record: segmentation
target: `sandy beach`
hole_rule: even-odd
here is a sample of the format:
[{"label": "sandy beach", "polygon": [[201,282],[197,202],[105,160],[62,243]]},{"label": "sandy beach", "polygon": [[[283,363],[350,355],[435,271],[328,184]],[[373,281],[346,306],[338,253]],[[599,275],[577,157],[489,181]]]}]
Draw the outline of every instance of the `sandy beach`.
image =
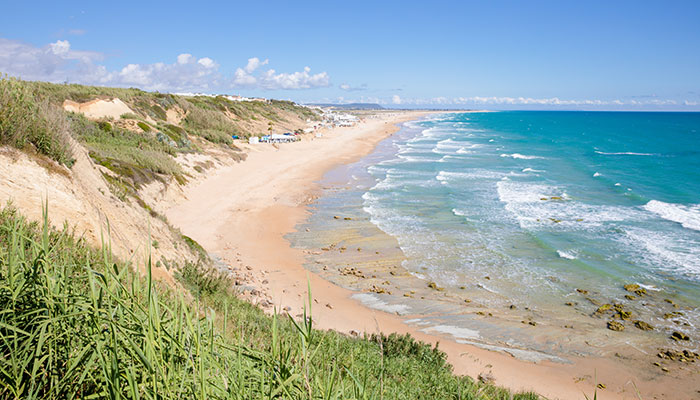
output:
[{"label": "sandy beach", "polygon": [[204,180],[190,185],[185,189],[185,200],[165,210],[169,221],[218,257],[237,274],[245,277],[240,286],[248,298],[271,312],[275,308],[296,316],[301,313],[307,294],[307,280],[311,287],[313,296],[312,313],[317,329],[332,329],[349,334],[371,333],[376,331],[407,333],[425,342],[436,343],[446,353],[457,374],[494,379],[496,384],[515,390],[532,390],[548,398],[581,399],[584,392],[591,397],[597,383],[604,384],[598,393],[608,399],[637,399],[636,386],[645,398],[692,398],[692,393],[670,393],[679,378],[655,375],[644,376],[611,359],[579,359],[570,364],[543,361],[536,363],[522,361],[505,354],[491,351],[424,333],[404,323],[400,316],[367,308],[351,297],[353,291],[335,285],[304,269],[305,255],[303,250],[292,248],[285,237],[308,217],[307,207],[319,194],[318,182],[325,173],[335,166],[352,162],[370,153],[378,143],[398,130],[402,122],[424,117],[428,112],[383,112],[351,128],[338,128],[324,132],[322,137],[307,137],[296,143],[281,145],[243,145],[248,153],[246,161],[217,169]]}]

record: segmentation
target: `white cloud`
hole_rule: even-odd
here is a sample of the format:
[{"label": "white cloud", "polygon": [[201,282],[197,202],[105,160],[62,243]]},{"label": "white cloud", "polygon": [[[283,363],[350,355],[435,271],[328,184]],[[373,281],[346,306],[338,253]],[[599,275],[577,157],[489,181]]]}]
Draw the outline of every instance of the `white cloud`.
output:
[{"label": "white cloud", "polygon": [[206,57],[205,57],[198,60],[197,63],[203,66],[208,69],[215,68],[219,66],[210,58]]},{"label": "white cloud", "polygon": [[105,68],[94,63],[104,58],[102,54],[95,52],[73,50],[68,41],[60,40],[40,48],[17,41],[0,38],[0,72],[30,80],[45,80],[55,82],[61,82],[67,80],[74,81],[74,78],[80,78],[91,83],[100,83],[107,73]]},{"label": "white cloud", "polygon": [[353,86],[347,83],[343,83],[339,85],[339,89],[346,91],[357,91],[366,90],[367,88],[367,84],[363,84],[358,86]]},{"label": "white cloud", "polygon": [[233,86],[238,87],[251,87],[255,86],[257,82],[257,78],[247,72],[242,68],[237,68],[234,74],[233,82]]},{"label": "white cloud", "polygon": [[190,54],[188,53],[184,53],[177,56],[177,60],[178,64],[186,64],[190,62],[193,58],[194,57]]},{"label": "white cloud", "polygon": [[269,61],[270,60],[266,59],[265,60],[261,62],[257,57],[253,57],[253,58],[248,59],[248,62],[245,68],[245,72],[249,74],[253,73],[256,70],[261,66],[263,65],[267,65]]},{"label": "white cloud", "polygon": [[53,54],[58,55],[60,56],[67,55],[70,50],[70,44],[67,40],[61,41],[63,40],[58,40],[57,42],[49,44],[49,47],[53,53]]},{"label": "white cloud", "polygon": [[402,104],[402,100],[400,96],[398,95],[393,95],[391,100],[393,104],[399,105]]},{"label": "white cloud", "polygon": [[149,64],[130,63],[119,69],[110,71],[98,62],[104,58],[103,54],[95,52],[74,50],[68,40],[59,40],[40,48],[17,41],[0,38],[0,72],[30,80],[37,80],[118,86],[137,86],[146,90],[173,91],[207,91],[220,90],[232,87],[248,87],[266,89],[304,89],[330,86],[330,76],[325,72],[313,74],[308,66],[302,72],[278,73],[272,69],[257,73],[261,66],[267,65],[269,61],[254,57],[249,59],[245,67],[236,69],[232,76],[224,76],[220,71],[220,65],[213,59],[208,57],[196,58],[190,53],[179,54],[173,64],[161,62]]},{"label": "white cloud", "polygon": [[272,90],[279,89],[305,89],[322,87],[326,87],[330,86],[330,76],[325,72],[314,74],[310,74],[311,68],[305,67],[303,71],[291,73],[278,73],[273,69],[268,70],[258,77],[258,85],[263,88]]}]

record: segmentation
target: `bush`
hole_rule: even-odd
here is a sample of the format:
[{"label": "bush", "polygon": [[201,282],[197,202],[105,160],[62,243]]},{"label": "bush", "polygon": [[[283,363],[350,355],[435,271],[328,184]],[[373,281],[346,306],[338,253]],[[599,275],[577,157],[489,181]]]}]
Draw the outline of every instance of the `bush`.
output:
[{"label": "bush", "polygon": [[69,127],[66,123],[63,111],[45,101],[38,100],[23,82],[14,78],[2,77],[0,81],[0,144],[11,145],[22,150],[30,145],[39,153],[70,167],[74,162],[69,142]]},{"label": "bush", "polygon": [[138,123],[137,121],[137,126],[143,130],[145,132],[150,132],[151,130],[151,128],[147,123],[139,121]]},{"label": "bush", "polygon": [[98,127],[104,131],[109,133],[110,132],[112,131],[112,126],[109,122],[103,121],[98,123]]}]

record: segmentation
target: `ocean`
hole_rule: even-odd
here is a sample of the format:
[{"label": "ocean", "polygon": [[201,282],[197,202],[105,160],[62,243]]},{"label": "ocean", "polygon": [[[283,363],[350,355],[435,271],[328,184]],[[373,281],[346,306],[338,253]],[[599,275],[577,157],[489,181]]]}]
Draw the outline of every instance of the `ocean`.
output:
[{"label": "ocean", "polygon": [[[399,132],[380,144],[373,153],[358,162],[333,170],[323,179],[324,195],[313,205],[311,217],[291,239],[297,246],[311,249],[324,246],[330,237],[339,246],[349,247],[360,240],[367,247],[380,236],[389,236],[371,258],[319,255],[309,257],[309,268],[336,271],[354,263],[368,269],[370,264],[382,265],[382,256],[395,246],[401,254],[399,267],[414,279],[393,283],[393,295],[372,290],[357,299],[380,308],[399,309],[411,318],[408,323],[485,346],[502,346],[535,351],[542,355],[560,356],[617,352],[622,344],[641,351],[666,343],[673,330],[697,337],[700,300],[700,113],[582,112],[513,112],[441,113],[404,124]],[[611,338],[606,323],[617,318],[627,330],[624,338]],[[626,318],[598,311],[603,304],[621,305],[632,314]],[[332,281],[367,292],[366,285],[327,273]],[[650,333],[635,328],[637,320],[654,327]],[[428,282],[445,291],[424,289]],[[398,259],[393,252],[389,265]]]}]

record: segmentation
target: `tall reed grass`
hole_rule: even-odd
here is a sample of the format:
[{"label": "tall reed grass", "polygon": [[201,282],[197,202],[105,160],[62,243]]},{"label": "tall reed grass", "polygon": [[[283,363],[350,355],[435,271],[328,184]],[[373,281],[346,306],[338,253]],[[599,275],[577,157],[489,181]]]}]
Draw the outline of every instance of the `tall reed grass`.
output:
[{"label": "tall reed grass", "polygon": [[29,222],[9,205],[0,212],[0,398],[5,399],[441,399],[536,399],[534,394],[512,394],[502,389],[453,375],[443,352],[405,336],[356,339],[339,334],[314,329],[310,308],[297,320],[276,313],[270,316],[236,297],[226,276],[218,275],[202,280],[203,269],[191,270],[180,279],[189,287],[207,286],[211,290],[193,290],[190,294],[153,281],[150,260],[145,263],[145,276],[135,273],[129,264],[113,259],[108,234],[101,249],[92,248],[72,233],[66,224],[61,230],[50,229],[45,208],[43,224]]}]

